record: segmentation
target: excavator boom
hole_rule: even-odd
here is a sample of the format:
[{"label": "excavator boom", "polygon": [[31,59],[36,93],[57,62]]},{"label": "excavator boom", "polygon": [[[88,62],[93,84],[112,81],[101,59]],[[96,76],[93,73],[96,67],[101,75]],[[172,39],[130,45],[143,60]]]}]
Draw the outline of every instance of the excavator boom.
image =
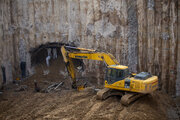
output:
[{"label": "excavator boom", "polygon": [[104,61],[108,66],[111,65],[120,65],[117,61],[112,54],[100,52],[94,53],[79,53],[73,52],[75,53],[69,53],[69,57],[71,58],[80,59],[89,59],[93,60]]}]

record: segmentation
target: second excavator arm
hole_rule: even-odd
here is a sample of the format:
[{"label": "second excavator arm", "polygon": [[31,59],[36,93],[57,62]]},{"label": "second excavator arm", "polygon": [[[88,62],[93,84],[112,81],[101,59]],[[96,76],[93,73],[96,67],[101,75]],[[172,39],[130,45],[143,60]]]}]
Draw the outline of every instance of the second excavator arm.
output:
[{"label": "second excavator arm", "polygon": [[70,48],[66,47],[71,50],[67,50],[65,46],[62,46],[61,48],[61,52],[67,69],[73,81],[72,86],[73,88],[77,88],[76,83],[75,68],[73,62],[72,58],[73,59],[89,59],[93,60],[104,61],[106,65],[120,65],[113,55],[109,53],[99,52],[97,52],[94,50],[82,48],[79,48],[73,47]]}]

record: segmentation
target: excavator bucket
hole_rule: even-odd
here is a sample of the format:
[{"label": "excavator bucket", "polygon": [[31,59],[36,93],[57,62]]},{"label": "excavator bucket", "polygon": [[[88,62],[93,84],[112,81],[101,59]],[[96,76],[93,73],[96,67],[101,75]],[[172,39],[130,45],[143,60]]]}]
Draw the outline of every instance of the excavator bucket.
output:
[{"label": "excavator bucket", "polygon": [[79,72],[83,72],[85,68],[85,66],[83,60],[79,59],[72,59],[74,66],[78,71]]},{"label": "excavator bucket", "polygon": [[83,86],[78,86],[77,89],[79,91],[81,91],[85,89],[85,87]]}]

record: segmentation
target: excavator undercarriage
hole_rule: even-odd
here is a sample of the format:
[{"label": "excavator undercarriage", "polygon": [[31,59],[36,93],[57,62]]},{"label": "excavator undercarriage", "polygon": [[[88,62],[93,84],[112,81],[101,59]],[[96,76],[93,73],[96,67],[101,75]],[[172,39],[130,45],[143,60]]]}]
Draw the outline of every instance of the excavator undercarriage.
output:
[{"label": "excavator undercarriage", "polygon": [[100,100],[104,100],[108,98],[108,97],[115,96],[119,96],[121,97],[121,101],[120,101],[123,105],[127,106],[139,98],[147,94],[138,93],[128,92],[112,89],[108,88],[104,88],[104,89],[98,91],[97,94],[97,99]]}]

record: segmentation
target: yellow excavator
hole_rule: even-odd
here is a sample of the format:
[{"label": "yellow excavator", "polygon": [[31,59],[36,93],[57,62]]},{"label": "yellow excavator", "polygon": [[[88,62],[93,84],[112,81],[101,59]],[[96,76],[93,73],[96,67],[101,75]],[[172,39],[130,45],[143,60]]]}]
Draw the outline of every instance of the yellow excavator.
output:
[{"label": "yellow excavator", "polygon": [[76,81],[76,75],[75,66],[73,62],[74,59],[81,59],[79,60],[86,59],[104,61],[107,67],[106,72],[105,78],[104,89],[99,90],[97,93],[97,99],[103,100],[113,95],[117,95],[121,96],[121,103],[127,106],[128,105],[140,97],[146,94],[150,93],[154,91],[158,88],[158,77],[154,76],[147,72],[142,72],[137,74],[131,73],[129,71],[128,66],[120,65],[119,63],[112,54],[103,52],[99,52],[95,50],[68,46],[62,46],[61,48],[61,52],[68,72],[72,79],[72,87],[75,88],[81,87],[82,86],[77,86]]}]

